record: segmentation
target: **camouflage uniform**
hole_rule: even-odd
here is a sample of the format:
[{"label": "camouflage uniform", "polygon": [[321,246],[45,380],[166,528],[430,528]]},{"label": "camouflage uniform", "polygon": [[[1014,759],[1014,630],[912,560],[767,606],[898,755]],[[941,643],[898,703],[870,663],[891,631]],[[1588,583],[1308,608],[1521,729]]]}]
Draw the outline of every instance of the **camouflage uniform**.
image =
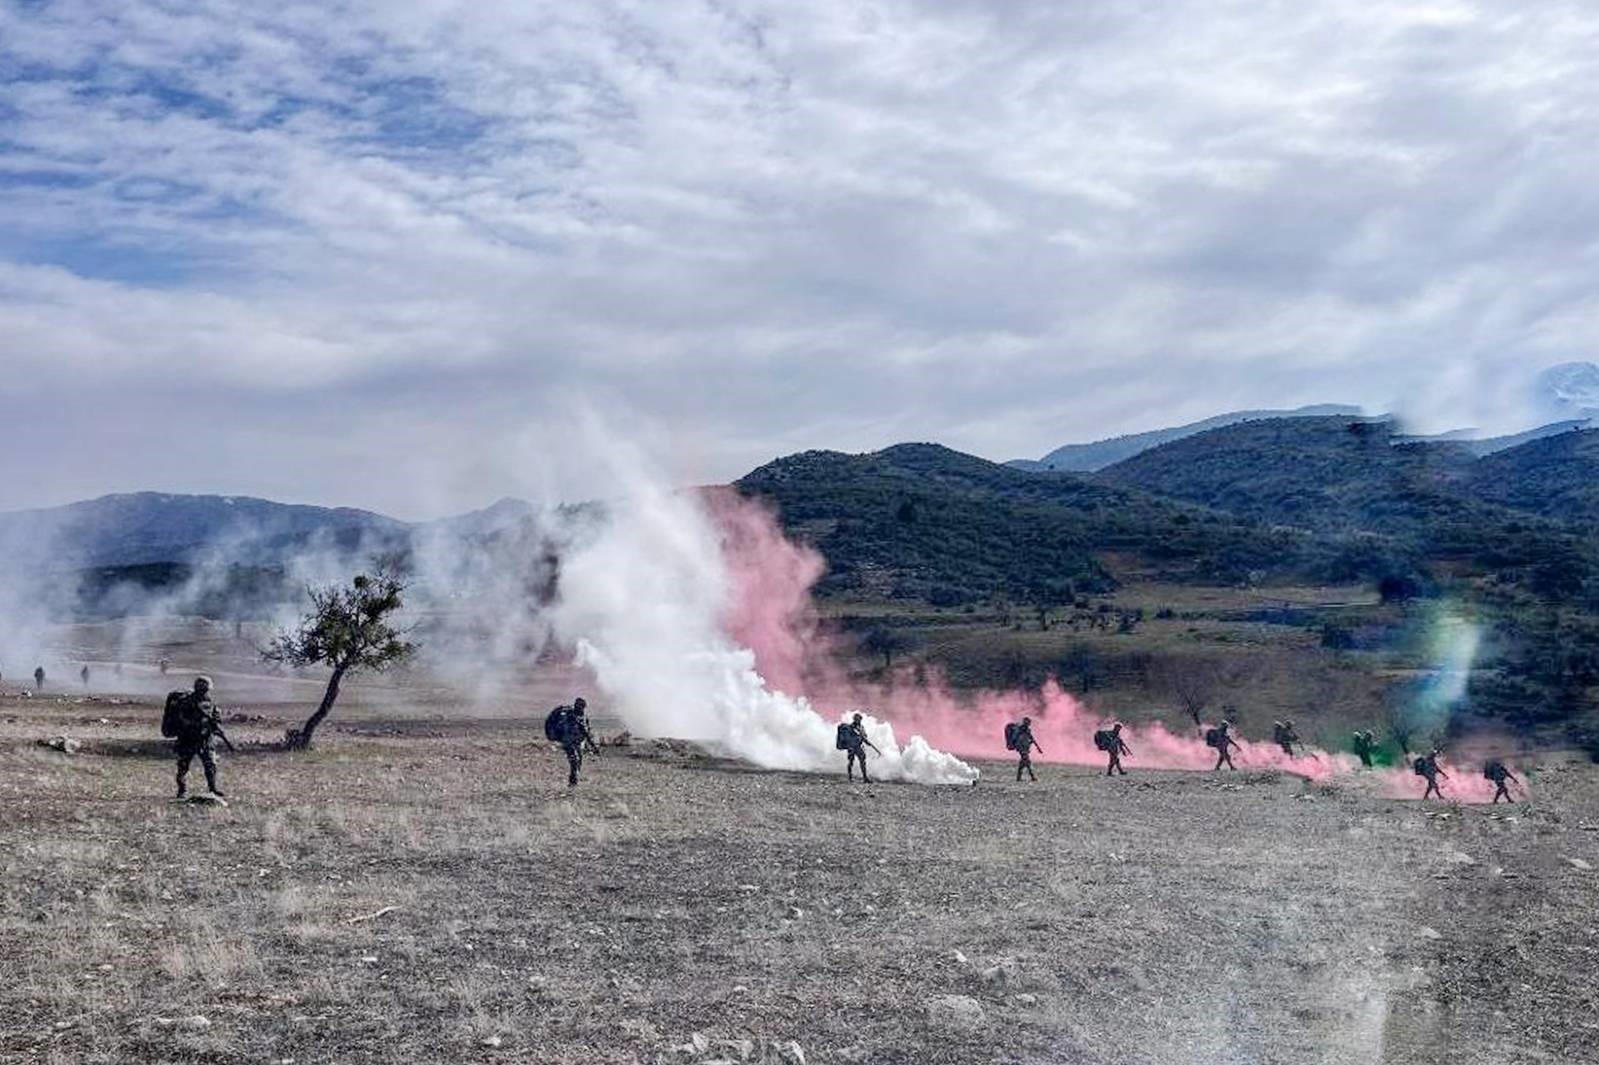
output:
[{"label": "camouflage uniform", "polygon": [[1224,765],[1228,768],[1236,771],[1236,767],[1232,761],[1229,750],[1240,747],[1230,736],[1230,723],[1223,721],[1216,727],[1216,731],[1219,735],[1217,742],[1211,745],[1217,750],[1218,760],[1212,771],[1219,771]]},{"label": "camouflage uniform", "polygon": [[1492,802],[1497,805],[1501,798],[1508,802],[1515,802],[1508,789],[1508,781],[1517,780],[1503,763],[1496,760],[1488,763],[1484,771],[1485,777],[1495,782],[1496,789]]},{"label": "camouflage uniform", "polygon": [[1438,784],[1438,778],[1441,774],[1447,779],[1447,774],[1442,771],[1438,765],[1438,757],[1441,752],[1435,750],[1419,759],[1419,772],[1428,782],[1422,798],[1425,799],[1435,795],[1442,800],[1442,794]]},{"label": "camouflage uniform", "polygon": [[1022,778],[1022,772],[1026,772],[1031,780],[1036,782],[1037,778],[1032,768],[1030,754],[1035,747],[1042,751],[1032,733],[1030,719],[1025,717],[1017,727],[1015,734],[1015,746],[1019,758],[1016,776],[1018,783]]},{"label": "camouflage uniform", "polygon": [[587,703],[579,697],[570,707],[564,707],[561,744],[569,765],[568,786],[574,788],[578,783],[585,748],[597,754],[598,749],[592,737],[585,711]]},{"label": "camouflage uniform", "polygon": [[210,697],[210,680],[204,676],[195,679],[193,691],[182,694],[178,714],[179,729],[175,740],[177,795],[180,799],[186,795],[186,778],[193,760],[197,757],[201,763],[209,791],[218,796],[224,795],[217,783],[217,768],[210,744],[216,725],[216,709]]},{"label": "camouflage uniform", "polygon": [[1131,751],[1121,737],[1121,724],[1117,723],[1108,732],[1110,746],[1106,749],[1109,759],[1106,773],[1107,777],[1117,771],[1122,775],[1128,775],[1121,762],[1122,755],[1131,755]]},{"label": "camouflage uniform", "polygon": [[1369,768],[1373,766],[1373,754],[1376,746],[1373,734],[1369,731],[1356,731],[1353,735],[1353,748],[1355,753],[1364,767]]},{"label": "camouflage uniform", "polygon": [[866,748],[871,744],[860,715],[856,714],[848,727],[851,738],[847,751],[847,771],[850,781],[854,780],[854,767],[859,761],[862,783],[871,783],[867,770]]}]

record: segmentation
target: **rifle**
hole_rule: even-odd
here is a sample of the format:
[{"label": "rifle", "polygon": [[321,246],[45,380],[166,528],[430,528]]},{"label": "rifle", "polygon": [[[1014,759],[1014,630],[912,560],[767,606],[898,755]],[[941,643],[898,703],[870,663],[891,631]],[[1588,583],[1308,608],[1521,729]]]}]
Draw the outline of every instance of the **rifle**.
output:
[{"label": "rifle", "polygon": [[236,748],[224,731],[221,724],[219,712],[214,710],[209,718],[208,730],[221,739],[227,750],[231,753],[237,753]]}]

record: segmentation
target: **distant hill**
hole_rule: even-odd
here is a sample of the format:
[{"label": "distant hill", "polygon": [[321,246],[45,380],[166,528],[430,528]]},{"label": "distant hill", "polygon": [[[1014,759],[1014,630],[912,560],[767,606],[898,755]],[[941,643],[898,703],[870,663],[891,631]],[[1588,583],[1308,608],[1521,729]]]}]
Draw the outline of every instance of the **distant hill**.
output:
[{"label": "distant hill", "polygon": [[1544,437],[1485,457],[1474,466],[1472,484],[1482,498],[1556,518],[1593,523],[1599,522],[1599,429],[1569,431]]},{"label": "distant hill", "polygon": [[1268,531],[1249,521],[1070,475],[1024,472],[932,444],[904,444],[863,456],[816,450],[776,460],[736,481],[738,491],[774,503],[786,532],[813,543],[830,562],[820,590],[825,594],[912,597],[952,603],[997,594],[1059,602],[1076,593],[1108,589],[1115,579],[1105,560],[1122,554],[1173,579],[1241,580],[1253,571],[1284,571],[1313,564],[1316,547],[1295,534]]},{"label": "distant hill", "polygon": [[1517,433],[1485,438],[1478,437],[1474,429],[1461,429],[1438,434],[1396,435],[1392,439],[1395,444],[1452,442],[1461,444],[1474,455],[1483,456],[1516,447],[1534,440],[1588,427],[1592,424],[1592,419],[1580,418],[1550,423]]},{"label": "distant hill", "polygon": [[430,574],[445,587],[429,590],[443,595],[481,586],[483,559],[520,552],[534,559],[537,548],[526,536],[536,509],[520,500],[504,499],[483,510],[432,522],[409,523],[364,510],[286,504],[250,497],[143,492],[108,496],[55,508],[0,514],[0,609],[38,609],[61,617],[104,617],[147,612],[152,606],[217,617],[248,616],[303,594],[303,581],[329,578],[367,562],[375,553],[426,554]]},{"label": "distant hill", "polygon": [[363,510],[283,504],[244,496],[181,495],[143,492],[113,495],[56,508],[0,514],[0,549],[13,567],[19,562],[53,569],[130,566],[193,562],[206,552],[224,548],[235,561],[255,563],[275,559],[313,545],[354,550],[367,540],[377,545],[405,535],[408,524]]},{"label": "distant hill", "polygon": [[[1344,418],[1300,418],[1246,422],[1203,433],[1153,449],[1098,473],[1100,481],[1201,504],[1238,515],[1322,534],[1375,534],[1407,546],[1417,560],[1469,560],[1487,569],[1533,565],[1558,559],[1567,562],[1592,551],[1591,530],[1548,521],[1484,496],[1478,458],[1467,445],[1449,442],[1395,444],[1392,423]],[[1540,440],[1499,454],[1508,456],[1547,443]]]},{"label": "distant hill", "polygon": [[1356,417],[1363,413],[1359,407],[1334,404],[1323,404],[1287,410],[1260,410],[1232,412],[1180,426],[1111,438],[1089,443],[1071,444],[1057,448],[1038,460],[1014,460],[1007,464],[1016,468],[1033,471],[1086,472],[1096,471],[1161,445],[1206,431],[1247,421],[1302,417],[1341,416]]}]

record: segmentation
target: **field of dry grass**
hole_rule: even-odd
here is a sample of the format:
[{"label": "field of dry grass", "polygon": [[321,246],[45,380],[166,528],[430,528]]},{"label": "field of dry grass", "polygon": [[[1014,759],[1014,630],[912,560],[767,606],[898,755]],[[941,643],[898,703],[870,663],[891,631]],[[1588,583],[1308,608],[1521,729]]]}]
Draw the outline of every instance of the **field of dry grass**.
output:
[{"label": "field of dry grass", "polygon": [[[1016,785],[996,766],[976,788],[852,787],[836,778],[756,771],[675,745],[608,749],[575,793],[537,727],[538,694],[523,721],[478,716],[447,701],[389,717],[380,688],[360,692],[317,750],[289,755],[265,747],[303,708],[274,701],[241,702],[219,681],[221,703],[254,719],[232,727],[245,752],[222,760],[227,809],[175,804],[155,700],[0,699],[0,1062],[651,1062],[655,1061],[1313,1063],[1599,1060],[1599,778],[1590,767],[1555,761],[1537,775],[1534,801],[1511,809],[1430,807],[1381,799],[1354,782],[1324,789],[1270,776],[1139,774],[1110,782],[1087,770],[1046,767],[1037,786]],[[85,743],[71,756],[34,743],[60,732]]]}]

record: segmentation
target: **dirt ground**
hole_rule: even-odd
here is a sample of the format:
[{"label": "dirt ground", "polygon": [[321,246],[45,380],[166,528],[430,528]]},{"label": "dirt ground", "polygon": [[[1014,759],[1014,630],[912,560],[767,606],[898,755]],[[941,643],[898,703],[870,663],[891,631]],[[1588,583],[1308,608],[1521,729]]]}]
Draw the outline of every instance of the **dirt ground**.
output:
[{"label": "dirt ground", "polygon": [[[154,697],[0,697],[0,1062],[643,1062],[667,1061],[1237,1063],[1599,1062],[1599,772],[1555,758],[1537,773],[1532,802],[1494,809],[1389,802],[1354,782],[1326,788],[1274,776],[1138,773],[1110,781],[1086,769],[1042,766],[1039,784],[1020,785],[998,764],[973,788],[850,785],[840,778],[760,771],[686,748],[643,741],[595,757],[574,792],[530,705],[526,718],[475,715],[439,699],[432,713],[385,714],[385,688],[358,690],[310,752],[286,754],[267,747],[305,708],[269,699],[271,684],[237,685],[260,699],[240,704],[220,677],[218,693],[243,752],[221,758],[227,808],[176,804]],[[74,755],[35,745],[56,733],[83,741]]]}]

